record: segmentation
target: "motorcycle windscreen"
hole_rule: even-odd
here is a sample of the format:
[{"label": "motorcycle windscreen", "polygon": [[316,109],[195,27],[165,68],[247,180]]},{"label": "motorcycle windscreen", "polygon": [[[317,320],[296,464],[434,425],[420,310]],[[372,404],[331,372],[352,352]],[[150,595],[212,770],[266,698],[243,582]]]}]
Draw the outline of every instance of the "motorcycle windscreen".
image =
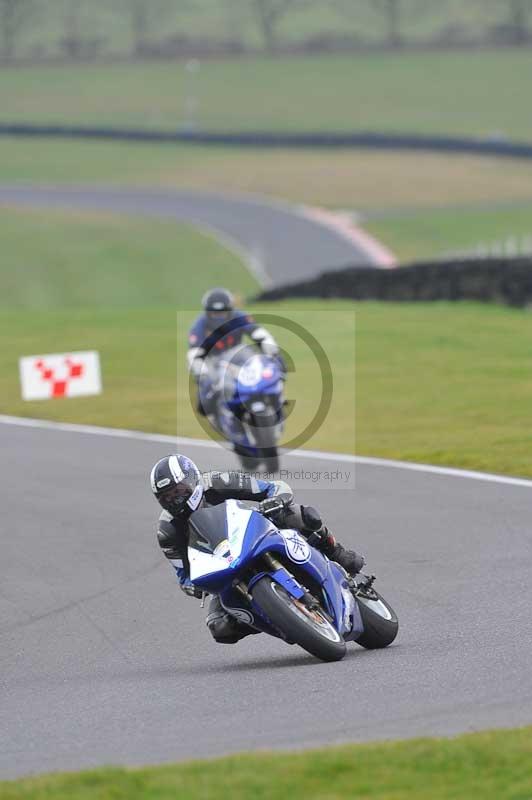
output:
[{"label": "motorcycle windscreen", "polygon": [[204,552],[208,552],[212,554],[218,545],[223,541],[227,539],[227,524],[225,507],[225,503],[216,506],[200,509],[191,514],[189,518],[189,547],[196,548]]},{"label": "motorcycle windscreen", "polygon": [[261,514],[240,501],[230,500],[225,502],[227,520],[228,540],[231,556],[235,560],[245,557],[258,539],[272,530],[276,530],[270,521]]},{"label": "motorcycle windscreen", "polygon": [[225,555],[225,551],[228,550],[225,504],[213,507],[201,509],[193,513],[188,520],[190,529],[188,547],[188,556],[190,567],[190,576],[192,581],[208,575],[230,569],[230,563]]},{"label": "motorcycle windscreen", "polygon": [[243,550],[249,550],[258,538],[272,529],[272,524],[260,514],[240,501],[229,500],[222,504],[208,509],[202,509],[192,514],[189,521],[190,529],[188,556],[189,556],[191,580],[224,570],[233,569],[240,563]]}]

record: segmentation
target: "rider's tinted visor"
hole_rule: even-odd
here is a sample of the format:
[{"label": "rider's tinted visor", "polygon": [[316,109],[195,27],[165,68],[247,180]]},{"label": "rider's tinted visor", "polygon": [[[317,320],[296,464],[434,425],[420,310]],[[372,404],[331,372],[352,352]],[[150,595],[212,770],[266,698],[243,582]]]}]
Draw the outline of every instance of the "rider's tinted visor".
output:
[{"label": "rider's tinted visor", "polygon": [[220,321],[224,321],[230,319],[231,311],[227,309],[221,310],[207,310],[206,314],[207,314],[208,319],[213,320]]},{"label": "rider's tinted visor", "polygon": [[171,513],[179,512],[183,509],[190,498],[197,484],[197,480],[191,476],[190,478],[186,477],[179,483],[172,486],[160,493],[158,498],[160,503],[165,509]]}]

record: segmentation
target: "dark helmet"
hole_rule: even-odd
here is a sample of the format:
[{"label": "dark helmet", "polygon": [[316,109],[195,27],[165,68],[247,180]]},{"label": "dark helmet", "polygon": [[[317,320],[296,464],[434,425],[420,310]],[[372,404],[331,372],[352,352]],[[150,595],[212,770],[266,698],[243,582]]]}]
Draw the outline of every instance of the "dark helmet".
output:
[{"label": "dark helmet", "polygon": [[157,500],[163,508],[173,516],[187,516],[199,507],[203,498],[204,490],[200,472],[194,462],[181,454],[174,454],[163,458],[156,463],[151,472],[150,478],[152,490]]},{"label": "dark helmet", "polygon": [[216,288],[210,290],[205,293],[202,299],[202,305],[208,317],[215,320],[224,320],[229,318],[234,308],[234,299],[232,293],[223,288]]}]

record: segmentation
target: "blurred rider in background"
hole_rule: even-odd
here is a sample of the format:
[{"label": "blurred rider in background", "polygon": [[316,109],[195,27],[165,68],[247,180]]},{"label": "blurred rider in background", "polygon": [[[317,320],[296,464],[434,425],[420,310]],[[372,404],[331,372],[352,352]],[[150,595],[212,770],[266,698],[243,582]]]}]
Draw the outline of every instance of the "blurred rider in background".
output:
[{"label": "blurred rider in background", "polygon": [[[265,355],[277,356],[284,369],[284,365],[279,352],[279,347],[273,337],[267,330],[256,323],[251,316],[236,308],[233,295],[225,288],[215,288],[206,292],[202,299],[203,313],[197,318],[189,332],[187,359],[189,368],[198,385],[205,358],[220,355],[225,351],[242,343],[244,335],[248,335],[254,344],[258,346]],[[215,396],[214,391],[202,391],[198,388],[197,411],[205,416],[212,412]]]}]

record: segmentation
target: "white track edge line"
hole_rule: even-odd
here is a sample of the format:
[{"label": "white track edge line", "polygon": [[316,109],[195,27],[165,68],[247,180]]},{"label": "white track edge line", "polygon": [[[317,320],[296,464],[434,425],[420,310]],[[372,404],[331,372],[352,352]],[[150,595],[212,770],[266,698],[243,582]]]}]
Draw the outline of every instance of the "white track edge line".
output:
[{"label": "white track edge line", "polygon": [[265,289],[272,287],[273,283],[272,279],[267,272],[264,265],[258,255],[251,250],[247,250],[237,239],[226,233],[217,227],[202,221],[196,218],[191,217],[189,221],[185,221],[181,223],[195,228],[201,233],[217,240],[220,245],[230,252],[237,256],[243,263],[246,268],[257,281],[260,288]]},{"label": "white track edge line", "polygon": [[[185,193],[202,197],[209,197],[223,201],[225,199],[265,208],[297,217],[307,222],[324,228],[341,240],[352,244],[356,252],[367,252],[365,246],[359,241],[355,244],[350,237],[322,219],[314,218],[311,212],[318,210],[328,212],[327,209],[314,208],[300,203],[294,203],[272,195],[248,191],[231,191],[173,188],[147,185],[109,184],[102,183],[88,184],[73,184],[51,183],[37,184],[30,182],[16,182],[14,183],[0,183],[0,190],[15,191],[21,189],[41,192],[52,191],[69,191],[73,194],[93,190],[116,196],[124,192],[168,198]],[[246,262],[259,282],[265,281],[264,289],[271,285],[271,280],[260,260],[251,252]],[[116,211],[110,213],[129,214],[136,213],[129,211]],[[366,231],[360,230],[365,236],[369,236]],[[245,252],[247,248],[237,243]],[[153,218],[164,218],[157,214]],[[216,228],[212,226],[211,231],[216,232]],[[374,240],[384,247],[380,241]],[[140,216],[147,216],[141,212]],[[210,227],[207,223],[206,230]],[[337,212],[331,211],[331,215]]]},{"label": "white track edge line", "polygon": [[[532,489],[532,480],[496,474],[411,462],[313,450],[295,450],[290,452],[291,457],[305,458],[405,470],[515,486],[523,487]],[[51,421],[32,418],[19,417],[0,414],[0,424],[32,428],[46,429],[83,434],[174,444],[211,449],[222,446],[213,441],[143,432],[131,430]]]}]

